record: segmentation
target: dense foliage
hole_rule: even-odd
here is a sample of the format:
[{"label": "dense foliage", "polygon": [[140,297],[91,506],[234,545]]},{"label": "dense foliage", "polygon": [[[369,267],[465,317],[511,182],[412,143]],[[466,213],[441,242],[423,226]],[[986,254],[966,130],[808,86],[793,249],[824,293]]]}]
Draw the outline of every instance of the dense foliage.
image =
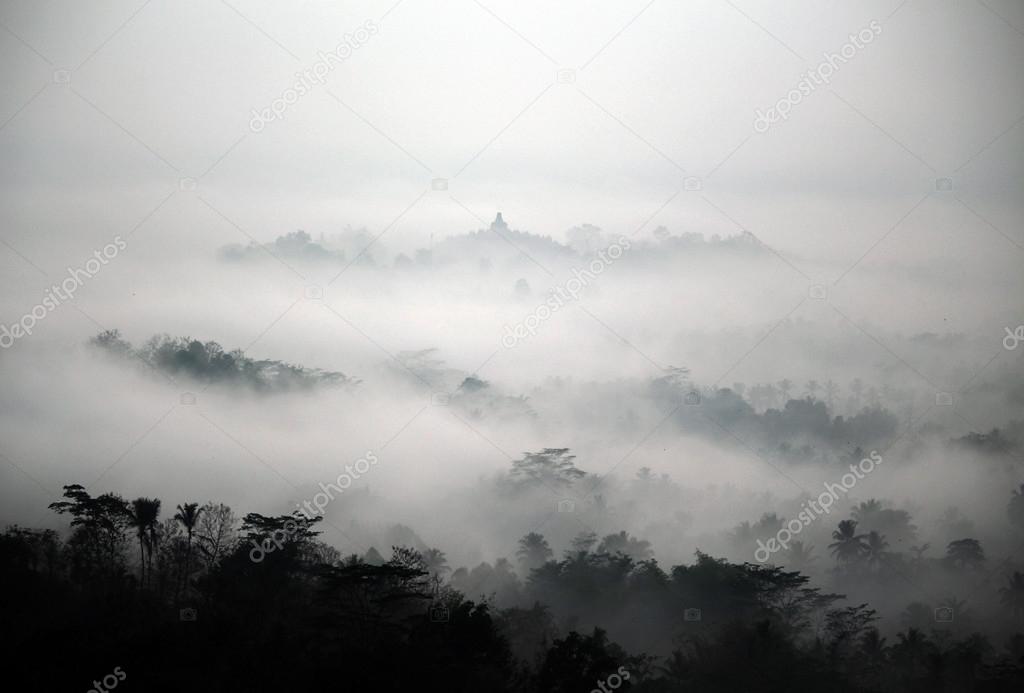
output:
[{"label": "dense foliage", "polygon": [[[96,496],[73,484],[51,508],[72,520],[66,540],[54,532],[11,527],[0,537],[0,560],[8,633],[8,682],[38,690],[82,690],[118,667],[134,690],[291,691],[314,685],[357,690],[549,691],[630,690],[650,692],[748,690],[932,691],[1017,690],[1024,681],[1024,635],[1017,633],[1000,649],[976,632],[953,638],[911,626],[889,643],[874,626],[876,612],[867,604],[844,604],[842,595],[823,592],[799,572],[769,565],[735,564],[698,553],[694,564],[660,568],[647,542],[622,532],[603,537],[582,533],[559,561],[539,532],[523,536],[517,553],[518,571],[506,559],[450,574],[443,551],[394,547],[387,561],[375,550],[345,557],[318,539],[321,517],[245,515],[240,521],[224,504],[179,503],[173,516],[161,521],[159,499],[140,498],[130,502],[110,492]],[[1007,606],[1020,617],[1024,576],[1017,572],[1003,590]],[[969,539],[950,549],[950,563],[980,561],[980,546]],[[60,667],[39,668],[38,654],[59,646]],[[610,638],[612,632],[648,645],[630,653]],[[570,471],[571,459],[562,449],[544,452]],[[537,457],[516,469],[522,473],[539,465]]]},{"label": "dense foliage", "polygon": [[199,382],[244,386],[259,392],[278,392],[294,390],[306,390],[319,386],[355,384],[357,381],[339,372],[311,369],[275,360],[255,360],[245,355],[242,350],[225,351],[216,341],[203,342],[187,337],[154,336],[138,349],[122,338],[118,330],[108,330],[91,339],[92,345],[116,356],[135,360],[169,377],[183,376]]}]

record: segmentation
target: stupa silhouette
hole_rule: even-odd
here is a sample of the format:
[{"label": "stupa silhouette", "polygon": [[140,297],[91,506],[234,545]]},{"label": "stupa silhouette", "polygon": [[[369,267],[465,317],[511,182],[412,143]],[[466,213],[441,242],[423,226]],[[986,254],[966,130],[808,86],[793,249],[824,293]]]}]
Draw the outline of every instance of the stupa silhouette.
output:
[{"label": "stupa silhouette", "polygon": [[495,231],[508,231],[509,227],[504,220],[501,212],[498,212],[495,219],[490,226],[490,230]]}]

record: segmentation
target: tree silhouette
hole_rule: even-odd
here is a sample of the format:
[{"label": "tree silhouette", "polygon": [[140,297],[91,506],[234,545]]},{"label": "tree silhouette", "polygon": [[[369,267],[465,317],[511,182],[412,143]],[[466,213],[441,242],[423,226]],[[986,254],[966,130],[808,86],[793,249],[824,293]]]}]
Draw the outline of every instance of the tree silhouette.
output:
[{"label": "tree silhouette", "polygon": [[191,565],[193,533],[196,527],[202,511],[201,510],[198,503],[194,503],[178,504],[174,520],[179,522],[186,531],[187,541],[185,572],[184,578],[187,586],[191,575]]},{"label": "tree silhouette", "polygon": [[531,532],[520,539],[516,554],[524,570],[527,575],[545,564],[553,555],[552,551],[544,537],[540,533]]},{"label": "tree silhouette", "polygon": [[885,561],[889,555],[887,550],[889,545],[883,536],[876,531],[872,530],[865,536],[864,549],[864,557],[869,568],[878,569]]},{"label": "tree silhouette", "polygon": [[650,542],[630,536],[624,530],[616,534],[609,534],[602,539],[597,549],[597,553],[622,554],[629,557],[636,563],[653,557],[653,552],[650,547]]},{"label": "tree silhouette", "polygon": [[806,545],[803,541],[797,540],[790,543],[789,550],[785,550],[783,564],[784,565],[794,570],[805,572],[818,560],[814,553],[814,547]]},{"label": "tree silhouette", "polygon": [[131,522],[136,530],[140,551],[140,581],[145,585],[147,578],[147,565],[152,568],[152,558],[158,542],[157,535],[157,524],[161,503],[159,499],[152,499],[139,497],[131,502]]},{"label": "tree silhouette", "polygon": [[985,561],[984,553],[979,541],[972,538],[966,538],[950,542],[947,548],[946,558],[947,562],[956,567],[963,569],[968,568],[975,569],[980,568]]},{"label": "tree silhouette", "polygon": [[570,548],[567,553],[570,555],[585,554],[590,552],[596,545],[598,541],[596,533],[589,531],[584,531],[575,536],[571,541]]},{"label": "tree silhouette", "polygon": [[882,504],[877,500],[873,498],[863,502],[854,507],[851,514],[858,523],[862,524],[873,519],[882,509]]},{"label": "tree silhouette", "polygon": [[343,385],[354,385],[359,381],[338,372],[307,368],[275,360],[252,360],[239,349],[227,352],[215,341],[202,342],[188,337],[173,338],[166,334],[153,336],[138,350],[122,339],[117,331],[106,331],[93,338],[91,344],[116,357],[139,360],[151,368],[172,376],[184,375],[200,382],[241,385],[264,393],[311,389],[318,386]]},{"label": "tree silhouette", "polygon": [[841,564],[849,565],[859,562],[863,556],[865,550],[864,535],[856,534],[857,521],[848,519],[839,522],[837,530],[832,531],[833,543],[829,544],[832,554]]},{"label": "tree silhouette", "polygon": [[539,452],[525,454],[523,458],[513,461],[512,470],[509,475],[510,479],[521,488],[546,487],[550,489],[566,488],[585,476],[585,472],[576,468],[573,462],[575,455],[570,454],[568,448],[546,448]]},{"label": "tree silhouette", "polygon": [[[647,543],[623,530],[606,535],[599,545],[593,532],[582,532],[557,562],[544,536],[534,531],[520,539],[517,554],[530,579],[520,582],[506,558],[450,571],[443,550],[424,546],[409,527],[388,534],[416,545],[394,545],[388,561],[373,549],[344,557],[318,539],[318,517],[245,514],[236,542],[233,515],[225,505],[182,503],[173,518],[149,521],[156,499],[140,498],[132,504],[111,493],[93,498],[82,486],[72,485],[52,508],[73,518],[67,542],[54,532],[11,527],[0,533],[0,593],[8,595],[4,617],[11,633],[5,681],[21,683],[19,664],[35,678],[32,690],[72,689],[103,653],[120,652],[139,690],[182,689],[201,675],[204,690],[326,690],[343,678],[353,690],[443,690],[530,693],[538,691],[634,690],[644,692],[747,690],[880,692],[1018,690],[1024,678],[1024,635],[1017,633],[1024,610],[1024,575],[1017,570],[998,592],[1003,611],[978,599],[985,621],[976,633],[963,600],[908,604],[891,646],[874,625],[877,613],[857,597],[871,587],[889,609],[907,583],[932,585],[939,589],[977,589],[976,578],[945,569],[924,583],[922,568],[942,565],[915,547],[917,560],[888,549],[885,533],[857,522],[875,522],[889,510],[870,499],[836,527],[829,548],[843,567],[859,562],[874,570],[850,598],[826,591],[843,575],[804,575],[792,565],[812,563],[811,549],[797,540],[783,555],[789,567],[733,562],[698,552],[694,561],[661,569]],[[198,620],[191,621],[164,587],[188,563],[188,527],[206,563],[191,584],[190,604],[198,607]],[[984,559],[976,539],[960,539],[944,565],[969,567]],[[125,568],[124,553],[140,535],[143,555],[151,546],[156,556],[143,561],[146,579],[135,580]],[[39,650],[74,642],[62,651],[60,667],[37,667]],[[769,512],[747,529],[751,537],[780,527],[779,516]],[[622,483],[629,494],[663,481],[651,473],[641,485]],[[997,654],[986,637],[1010,637],[1006,650]],[[932,606],[954,609],[955,620],[942,619]],[[907,566],[921,579],[895,579]],[[251,666],[253,662],[286,662],[287,666]]]},{"label": "tree silhouette", "polygon": [[547,654],[537,677],[537,691],[555,693],[574,691],[584,691],[594,688],[598,682],[602,683],[612,675],[621,676],[618,669],[628,663],[627,655],[621,648],[609,641],[605,632],[597,627],[590,636],[572,632],[567,637],[555,641]]},{"label": "tree silhouette", "polygon": [[198,523],[196,535],[198,541],[197,545],[208,567],[217,564],[223,556],[230,552],[236,539],[236,529],[237,519],[229,506],[220,503],[207,502],[198,512]]},{"label": "tree silhouette", "polygon": [[441,550],[435,548],[431,548],[422,552],[421,556],[423,567],[427,572],[434,586],[435,593],[438,591],[446,573],[450,572],[446,556]]},{"label": "tree silhouette", "polygon": [[[878,500],[872,498],[854,507],[851,514],[861,529],[875,531],[885,536],[898,545],[907,545],[916,540],[917,527],[911,522],[910,516],[906,511],[888,508],[884,508]],[[857,454],[863,457],[863,450]]]}]

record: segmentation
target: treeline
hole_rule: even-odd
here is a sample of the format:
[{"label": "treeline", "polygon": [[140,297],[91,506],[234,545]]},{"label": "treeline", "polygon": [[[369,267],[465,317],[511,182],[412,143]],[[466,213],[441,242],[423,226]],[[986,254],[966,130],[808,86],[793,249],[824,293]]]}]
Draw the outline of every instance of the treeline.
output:
[{"label": "treeline", "polygon": [[296,390],[308,390],[318,386],[354,385],[359,381],[340,372],[313,369],[276,360],[253,360],[238,349],[226,351],[215,341],[202,342],[188,337],[171,337],[167,335],[155,335],[139,348],[122,338],[118,330],[107,330],[91,339],[90,344],[108,354],[144,365],[170,377],[181,376],[203,383],[245,386],[257,392],[280,392]]},{"label": "treeline", "polygon": [[[161,520],[162,503],[154,498],[126,500],[111,492],[96,496],[73,484],[51,508],[71,520],[71,534],[11,527],[0,538],[0,561],[8,636],[7,686],[43,690],[84,689],[116,668],[127,675],[125,686],[141,690],[262,691],[316,686],[360,690],[545,691],[633,690],[650,692],[748,690],[927,691],[1016,691],[1024,681],[1024,634],[995,645],[977,632],[953,639],[910,627],[890,642],[875,628],[876,614],[868,604],[845,604],[841,595],[823,592],[800,573],[769,565],[734,564],[699,553],[694,564],[661,569],[646,542],[622,532],[602,538],[582,533],[558,561],[540,533],[523,536],[515,559],[487,568],[449,570],[443,551],[393,547],[387,560],[376,551],[345,557],[319,539],[321,518],[299,514],[276,516],[249,513],[239,519],[222,503],[183,503]],[[628,629],[655,634],[647,648],[627,651],[608,636]],[[502,579],[520,605],[500,607],[492,587]],[[39,667],[49,657],[60,666]]]}]

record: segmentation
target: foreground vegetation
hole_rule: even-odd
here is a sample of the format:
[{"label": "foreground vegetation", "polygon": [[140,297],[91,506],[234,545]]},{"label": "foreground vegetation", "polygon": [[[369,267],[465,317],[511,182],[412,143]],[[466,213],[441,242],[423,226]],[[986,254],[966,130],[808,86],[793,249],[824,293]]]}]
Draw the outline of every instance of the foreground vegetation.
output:
[{"label": "foreground vegetation", "polygon": [[[130,502],[114,494],[94,495],[74,484],[52,509],[71,518],[71,534],[64,540],[54,531],[10,527],[0,538],[0,560],[8,635],[9,680],[40,690],[85,689],[119,667],[133,690],[298,690],[306,686],[388,691],[428,685],[430,690],[479,691],[710,691],[733,690],[951,691],[1017,691],[1024,680],[1024,634],[995,645],[977,632],[954,638],[909,627],[889,643],[873,625],[877,615],[867,604],[843,605],[841,595],[824,593],[800,573],[771,566],[735,564],[698,553],[694,564],[661,569],[644,542],[620,532],[600,540],[586,533],[557,561],[540,533],[521,539],[516,568],[508,561],[450,573],[442,551],[394,547],[386,560],[374,549],[345,557],[318,539],[320,517],[246,515],[239,521],[224,504],[183,503],[161,522],[161,501],[143,497]],[[625,607],[637,633],[673,634],[666,642],[651,642],[650,651],[627,651],[592,623]],[[35,664],[42,652],[56,652],[61,665],[44,669]],[[500,607],[502,585],[516,593],[519,606]]]}]

